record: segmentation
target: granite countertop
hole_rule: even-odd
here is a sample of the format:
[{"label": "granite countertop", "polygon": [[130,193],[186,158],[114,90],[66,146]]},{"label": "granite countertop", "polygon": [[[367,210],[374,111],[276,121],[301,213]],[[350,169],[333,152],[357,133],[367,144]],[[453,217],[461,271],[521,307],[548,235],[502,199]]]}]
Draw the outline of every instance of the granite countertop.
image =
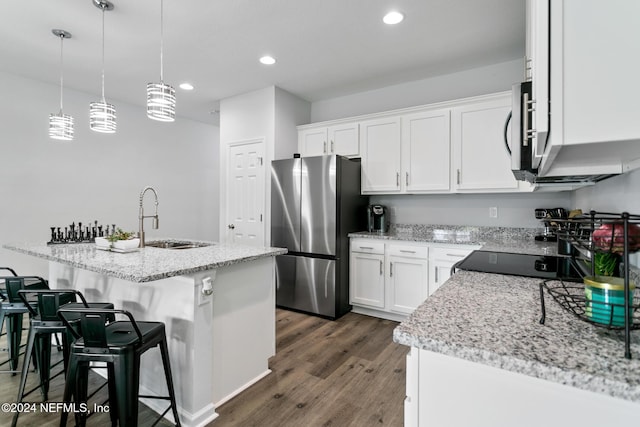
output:
[{"label": "granite countertop", "polygon": [[522,253],[540,255],[557,255],[557,242],[543,242],[535,241],[534,236],[540,233],[541,229],[527,228],[493,227],[468,226],[430,225],[418,225],[396,224],[391,227],[390,232],[384,234],[373,232],[354,232],[347,236],[354,238],[365,238],[449,244],[481,246],[482,250],[501,252]]},{"label": "granite countertop", "polygon": [[632,360],[624,359],[624,338],[620,332],[599,328],[578,319],[563,309],[545,293],[545,299],[547,312],[545,325],[540,324],[540,308],[539,279],[494,274],[460,271],[453,276],[395,329],[393,337],[395,342],[570,386],[640,403],[640,332],[632,331]]},{"label": "granite countertop", "polygon": [[[198,242],[202,243],[211,243],[211,246],[177,250],[146,247],[130,253],[118,253],[96,249],[95,244],[89,243],[48,245],[40,243],[10,243],[2,246],[7,249],[75,267],[134,282],[146,282],[228,266],[234,264],[287,253],[287,249],[230,244],[221,244],[210,242]],[[194,241],[187,239],[179,239],[183,241]]]}]

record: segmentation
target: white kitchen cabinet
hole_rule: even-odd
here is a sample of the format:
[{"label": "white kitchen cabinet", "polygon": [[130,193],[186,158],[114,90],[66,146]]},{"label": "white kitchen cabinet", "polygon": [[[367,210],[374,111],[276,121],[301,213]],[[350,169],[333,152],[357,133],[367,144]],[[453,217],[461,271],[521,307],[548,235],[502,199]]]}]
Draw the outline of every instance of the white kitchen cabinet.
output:
[{"label": "white kitchen cabinet", "polygon": [[329,126],[325,126],[299,129],[298,138],[299,151],[302,156],[314,156],[330,154],[335,154],[350,157],[359,157],[359,123],[344,123]]},{"label": "white kitchen cabinet", "polygon": [[371,239],[351,239],[350,266],[350,303],[353,307],[353,312],[375,316],[397,321],[402,321],[426,299],[428,288],[428,244],[415,242],[405,242]]},{"label": "white kitchen cabinet", "polygon": [[509,93],[504,93],[492,97],[471,101],[451,109],[451,140],[453,156],[452,176],[453,186],[457,192],[485,192],[518,191],[520,187],[511,170],[511,163],[510,154],[505,143],[505,128],[511,107],[511,98]]},{"label": "white kitchen cabinet", "polygon": [[393,312],[408,314],[412,313],[427,297],[428,283],[427,279],[428,275],[428,248],[425,246],[413,246],[392,243],[387,245],[386,251],[388,255],[388,262],[387,291],[388,309]]},{"label": "white kitchen cabinet", "polygon": [[432,192],[448,192],[450,188],[450,109],[439,109],[409,114],[402,116],[402,143],[401,147],[402,157],[402,167],[401,178],[403,191],[409,193]]},{"label": "white kitchen cabinet", "polygon": [[401,189],[401,181],[400,177],[401,171],[401,121],[399,116],[391,116],[364,121],[360,123],[360,145],[362,161],[362,180],[361,188],[363,194],[372,193],[399,193]]},{"label": "white kitchen cabinet", "polygon": [[640,2],[625,0],[600,1],[594,0],[557,0],[550,3],[550,99],[551,119],[548,145],[539,170],[544,174],[600,173],[620,173],[640,165],[640,120],[640,103],[636,102],[640,95],[640,87],[635,83],[640,65],[640,26],[637,21],[640,14]]},{"label": "white kitchen cabinet", "polygon": [[384,244],[371,239],[361,239],[357,240],[353,239],[351,243],[350,263],[349,267],[350,275],[349,280],[350,300],[350,304],[373,308],[381,309],[385,309],[385,265]]},{"label": "white kitchen cabinet", "polygon": [[446,281],[450,278],[450,271],[454,264],[463,259],[474,250],[480,248],[477,246],[463,248],[448,246],[442,246],[440,247],[431,247],[429,250],[429,273],[428,296],[430,296]]}]

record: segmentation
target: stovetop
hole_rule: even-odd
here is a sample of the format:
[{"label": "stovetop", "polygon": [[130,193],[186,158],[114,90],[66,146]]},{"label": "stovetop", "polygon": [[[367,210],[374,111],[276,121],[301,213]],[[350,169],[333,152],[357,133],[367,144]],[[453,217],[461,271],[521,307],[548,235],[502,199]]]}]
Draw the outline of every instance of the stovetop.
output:
[{"label": "stovetop", "polygon": [[511,275],[547,279],[560,279],[572,281],[580,281],[582,276],[569,257],[548,256],[476,250],[473,252],[462,261],[455,265],[455,269],[482,272]]}]

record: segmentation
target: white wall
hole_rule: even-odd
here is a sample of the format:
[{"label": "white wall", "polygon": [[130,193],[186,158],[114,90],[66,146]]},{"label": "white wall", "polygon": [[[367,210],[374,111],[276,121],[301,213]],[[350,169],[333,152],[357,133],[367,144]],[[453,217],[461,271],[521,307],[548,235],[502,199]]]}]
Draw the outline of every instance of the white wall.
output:
[{"label": "white wall", "polygon": [[414,106],[510,90],[512,84],[521,81],[523,77],[523,60],[514,60],[488,66],[401,84],[394,85],[378,89],[320,101],[312,103],[311,112],[311,122],[317,122]]},{"label": "white wall", "polygon": [[268,246],[270,239],[270,203],[271,194],[270,165],[272,160],[289,157],[297,150],[297,133],[296,126],[309,121],[310,104],[294,95],[274,86],[265,88],[221,100],[220,105],[220,155],[222,160],[220,170],[221,178],[220,201],[220,235],[222,239],[226,238],[228,232],[227,228],[226,207],[227,146],[231,143],[243,141],[264,139],[265,143],[265,223],[265,241]]},{"label": "white wall", "polygon": [[[555,193],[482,194],[421,195],[376,196],[370,198],[372,203],[380,203],[390,208],[392,223],[411,224],[471,225],[476,226],[514,227],[536,228],[543,226],[534,216],[534,209],[542,207],[551,208],[555,207],[572,208],[572,192]],[[489,218],[489,207],[498,207],[498,218]]]},{"label": "white wall", "polygon": [[630,213],[640,215],[640,170],[636,170],[629,173],[607,179],[598,183],[593,186],[580,189],[575,191],[574,207],[579,208],[586,212],[592,209],[599,211],[616,213],[626,211]]},{"label": "white wall", "polygon": [[[144,186],[151,185],[159,192],[160,229],[152,230],[150,221],[144,225],[147,239],[157,236],[218,240],[218,192],[219,138],[218,127],[178,117],[174,123],[157,122],[147,118],[145,108],[110,100],[117,107],[118,125],[117,134],[108,135],[91,132],[88,125],[88,105],[100,96],[64,89],[64,112],[75,117],[75,139],[68,143],[48,138],[48,116],[59,109],[59,87],[0,72],[0,126],[2,157],[0,172],[0,244],[17,241],[46,242],[50,237],[50,227],[97,220],[101,223],[115,224],[125,230],[138,231],[139,194]],[[0,264],[12,266],[21,274],[46,274],[46,262],[0,248]],[[145,205],[148,213],[153,205],[148,193]]]}]

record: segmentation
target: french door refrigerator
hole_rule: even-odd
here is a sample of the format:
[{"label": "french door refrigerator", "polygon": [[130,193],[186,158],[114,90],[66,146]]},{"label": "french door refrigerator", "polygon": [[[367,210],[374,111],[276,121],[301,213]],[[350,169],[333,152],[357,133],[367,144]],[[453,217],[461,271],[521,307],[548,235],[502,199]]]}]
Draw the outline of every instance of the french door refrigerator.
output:
[{"label": "french door refrigerator", "polygon": [[288,254],[276,257],[276,302],[278,306],[336,319],[349,311],[349,250],[348,233],[365,229],[367,199],[360,195],[360,161],[333,155],[276,160],[272,163],[271,245],[288,249]]}]

